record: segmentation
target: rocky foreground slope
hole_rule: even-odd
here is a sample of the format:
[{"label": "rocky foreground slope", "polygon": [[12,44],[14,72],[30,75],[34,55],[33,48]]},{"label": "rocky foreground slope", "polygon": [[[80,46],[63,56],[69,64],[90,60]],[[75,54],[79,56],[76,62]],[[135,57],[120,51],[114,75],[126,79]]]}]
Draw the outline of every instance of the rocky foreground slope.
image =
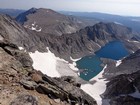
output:
[{"label": "rocky foreground slope", "polygon": [[26,52],[19,50],[17,46],[8,42],[6,42],[0,41],[0,95],[0,104],[3,105],[54,105],[82,105],[80,104],[89,105],[97,105],[95,100],[80,89],[80,84],[75,82],[75,79],[71,77],[53,78],[51,78],[43,74],[39,71],[33,69],[32,65],[32,61],[28,54]]}]

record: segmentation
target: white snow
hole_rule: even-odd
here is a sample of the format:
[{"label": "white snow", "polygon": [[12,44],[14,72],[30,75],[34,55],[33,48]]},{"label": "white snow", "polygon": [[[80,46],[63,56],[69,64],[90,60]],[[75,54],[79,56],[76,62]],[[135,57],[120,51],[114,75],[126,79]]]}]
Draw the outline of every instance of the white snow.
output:
[{"label": "white snow", "polygon": [[71,57],[69,58],[74,62],[75,62],[81,59],[82,58],[74,59]]},{"label": "white snow", "polygon": [[71,63],[69,63],[69,62],[65,60],[55,56],[49,49],[50,48],[47,48],[48,52],[44,53],[43,53],[36,51],[34,52],[36,53],[29,53],[29,54],[33,60],[33,67],[38,70],[39,70],[45,74],[51,77],[56,77],[67,76],[71,76],[78,77],[78,68],[76,68],[76,64],[75,62]]},{"label": "white snow", "polygon": [[48,51],[47,53],[43,53],[36,51],[34,52],[36,53],[29,53],[29,54],[33,60],[33,67],[38,70],[39,70],[45,74],[46,74],[51,77],[60,77],[60,75],[56,69],[56,62],[57,60],[54,54],[50,52],[50,51],[47,47]]},{"label": "white snow", "polygon": [[24,27],[37,32],[41,32],[42,30],[42,28],[37,25],[35,21],[33,21],[35,22],[30,25],[32,26],[26,25],[24,25]]},{"label": "white snow", "polygon": [[117,22],[113,22],[116,24],[122,25],[124,24]]},{"label": "white snow", "polygon": [[97,43],[96,43],[99,47],[100,48],[102,47]]},{"label": "white snow", "polygon": [[106,64],[105,66],[101,72],[95,77],[90,80],[91,81],[95,81],[93,80],[97,81],[93,84],[85,84],[81,85],[81,89],[91,96],[96,100],[98,105],[102,105],[102,101],[101,94],[105,91],[106,87],[107,80],[106,82],[105,79],[103,77],[103,73],[107,66]]},{"label": "white snow", "polygon": [[71,57],[70,58],[73,62],[74,63],[69,63],[69,67],[73,70],[78,72],[80,70],[75,66],[77,66],[76,63],[76,61],[80,60],[82,58],[74,59]]},{"label": "white snow", "polygon": [[33,24],[32,22],[32,26],[35,26],[36,23],[35,20]]},{"label": "white snow", "polygon": [[69,63],[69,67],[73,70],[75,71],[79,71],[79,70],[76,66],[76,62],[72,62],[74,63]]},{"label": "white snow", "polygon": [[[42,30],[42,28],[40,26],[38,30],[37,28],[38,26],[36,24],[36,27],[33,27],[32,25],[31,30],[33,30],[37,32],[41,32]],[[29,29],[30,29],[30,28],[29,27]]]},{"label": "white snow", "polygon": [[36,30],[36,28],[32,26],[31,29],[32,30]]},{"label": "white snow", "polygon": [[24,50],[24,48],[22,47],[17,47],[21,50]]},{"label": "white snow", "polygon": [[117,62],[116,60],[116,67],[118,67],[122,62],[122,60],[118,60]]},{"label": "white snow", "polygon": [[138,19],[130,19],[133,21],[140,22],[140,20]]},{"label": "white snow", "polygon": [[139,41],[134,41],[126,40],[129,42],[140,43]]}]

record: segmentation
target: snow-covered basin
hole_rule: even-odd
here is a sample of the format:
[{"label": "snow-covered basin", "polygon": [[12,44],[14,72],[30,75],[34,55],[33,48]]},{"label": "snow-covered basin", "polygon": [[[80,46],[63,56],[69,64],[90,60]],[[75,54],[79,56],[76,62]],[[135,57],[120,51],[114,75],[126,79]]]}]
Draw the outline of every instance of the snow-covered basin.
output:
[{"label": "snow-covered basin", "polygon": [[45,74],[51,77],[55,77],[68,76],[73,76],[78,77],[77,72],[78,74],[78,69],[76,67],[76,63],[74,62],[80,59],[72,59],[72,58],[70,59],[74,61],[73,63],[69,63],[69,62],[65,60],[55,56],[49,49],[50,48],[47,48],[48,52],[44,52],[44,53],[36,51],[33,53],[30,52],[29,54],[30,56],[33,60],[33,67],[38,70],[39,70]]},{"label": "snow-covered basin", "polygon": [[103,73],[107,66],[108,65],[105,65],[102,71],[95,77],[90,80],[91,81],[97,81],[93,84],[88,83],[90,84],[85,84],[81,85],[81,89],[85,91],[85,92],[91,96],[96,100],[98,105],[102,105],[102,101],[101,94],[103,94],[106,88],[106,85],[107,81],[105,81],[104,77],[103,79]]},{"label": "snow-covered basin", "polygon": [[52,54],[48,48],[47,47],[48,51],[47,53],[43,53],[36,51],[34,52],[36,53],[29,53],[29,54],[33,61],[33,67],[38,70],[39,70],[45,74],[49,75],[47,76],[56,77],[60,77],[60,75],[57,71],[56,68],[55,64],[56,65],[57,58],[55,57],[53,53]]},{"label": "snow-covered basin", "polygon": [[[65,60],[55,56],[49,49],[50,48],[47,48],[48,52],[43,53],[36,51],[34,52],[36,53],[29,53],[29,54],[33,60],[33,67],[38,70],[39,70],[45,74],[51,77],[55,77],[68,76],[74,76],[78,77],[78,68],[76,68],[76,61],[77,61],[81,58],[77,59],[73,59],[71,56],[70,59],[74,62],[70,64],[67,60],[66,62]],[[81,85],[81,89],[84,91],[96,100],[98,105],[102,105],[102,99],[100,95],[105,92],[106,87],[106,83],[108,82],[104,80],[106,79],[104,79],[102,73],[103,75],[104,69],[108,66],[106,65],[100,73],[95,77],[90,80],[91,81],[95,81],[93,80],[97,81],[93,84],[87,83],[89,84],[83,84]]]}]

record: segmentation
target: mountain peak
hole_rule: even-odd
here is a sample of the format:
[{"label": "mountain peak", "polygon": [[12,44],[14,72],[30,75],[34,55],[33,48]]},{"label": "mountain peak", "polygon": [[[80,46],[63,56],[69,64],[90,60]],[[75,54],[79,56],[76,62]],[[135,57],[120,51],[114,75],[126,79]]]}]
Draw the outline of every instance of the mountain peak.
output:
[{"label": "mountain peak", "polygon": [[49,9],[41,8],[37,9],[35,8],[31,8],[31,9],[25,12],[20,14],[16,19],[19,23],[23,24],[24,26],[25,27],[31,30],[33,30],[38,32],[42,31],[41,32],[49,34],[59,35],[59,36],[63,34],[72,33],[73,33],[77,31],[85,26],[85,24],[76,18],[64,15],[57,12],[53,10]]}]

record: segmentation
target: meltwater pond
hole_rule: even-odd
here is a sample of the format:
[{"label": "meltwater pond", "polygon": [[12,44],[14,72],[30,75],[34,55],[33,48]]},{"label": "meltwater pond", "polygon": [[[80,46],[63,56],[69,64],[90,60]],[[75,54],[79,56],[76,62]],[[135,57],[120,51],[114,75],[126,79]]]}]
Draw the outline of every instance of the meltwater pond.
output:
[{"label": "meltwater pond", "polygon": [[128,50],[127,50],[122,42],[118,41],[113,41],[111,42],[110,42],[100,49],[100,50],[95,53],[97,55],[93,55],[84,57],[78,61],[76,62],[77,66],[80,71],[80,77],[87,81],[94,77],[99,73],[102,71],[103,67],[101,66],[102,62],[100,59],[101,58],[108,58],[116,60],[118,60],[128,55],[129,54]]},{"label": "meltwater pond", "polygon": [[95,76],[99,73],[100,73],[103,68],[101,65],[102,63],[99,57],[95,55],[91,55],[91,56],[84,57],[80,60],[76,62],[77,64],[77,66],[80,71],[80,77],[83,78],[83,79],[88,81],[89,80]]}]

